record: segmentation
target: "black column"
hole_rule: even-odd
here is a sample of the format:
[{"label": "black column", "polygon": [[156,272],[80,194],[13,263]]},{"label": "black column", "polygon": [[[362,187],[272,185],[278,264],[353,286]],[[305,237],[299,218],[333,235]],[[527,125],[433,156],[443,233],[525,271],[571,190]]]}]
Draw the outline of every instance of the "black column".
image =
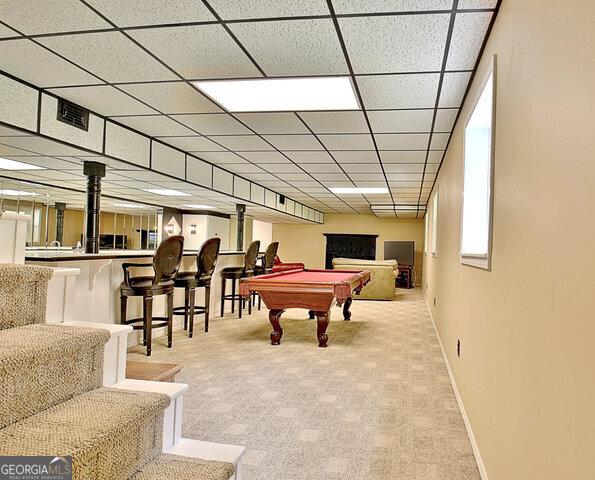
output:
[{"label": "black column", "polygon": [[237,220],[237,251],[244,251],[244,228],[246,204],[236,204]]},{"label": "black column", "polygon": [[61,245],[63,241],[64,216],[65,212],[66,204],[61,202],[55,202],[54,206],[56,213],[56,227],[55,238]]},{"label": "black column", "polygon": [[85,249],[86,253],[98,253],[99,249],[99,220],[100,208],[101,186],[101,180],[105,175],[105,165],[97,162],[85,161],[83,173],[87,176],[86,205],[85,245]]}]

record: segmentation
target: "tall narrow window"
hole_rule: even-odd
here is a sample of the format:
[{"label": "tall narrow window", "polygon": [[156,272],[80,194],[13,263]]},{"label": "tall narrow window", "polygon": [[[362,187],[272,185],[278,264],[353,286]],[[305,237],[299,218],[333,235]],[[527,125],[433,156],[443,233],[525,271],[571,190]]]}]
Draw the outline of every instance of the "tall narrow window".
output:
[{"label": "tall narrow window", "polygon": [[461,250],[460,257],[462,263],[486,269],[490,269],[491,242],[493,165],[494,143],[494,131],[495,73],[493,61],[482,85],[474,107],[466,123],[464,141],[463,198],[462,215]]},{"label": "tall narrow window", "polygon": [[424,253],[427,255],[429,251],[429,244],[430,238],[429,234],[430,230],[430,214],[428,210],[426,210],[425,217],[425,221],[424,242]]},{"label": "tall narrow window", "polygon": [[439,195],[437,189],[433,196],[432,205],[432,214],[431,219],[432,217],[431,234],[431,253],[435,256],[437,256],[437,247],[438,213],[438,209]]}]

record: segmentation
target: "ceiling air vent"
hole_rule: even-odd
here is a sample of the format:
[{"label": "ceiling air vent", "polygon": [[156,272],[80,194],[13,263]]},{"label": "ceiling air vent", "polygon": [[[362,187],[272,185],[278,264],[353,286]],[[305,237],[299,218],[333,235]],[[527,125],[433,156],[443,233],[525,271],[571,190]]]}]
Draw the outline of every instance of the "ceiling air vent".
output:
[{"label": "ceiling air vent", "polygon": [[58,112],[57,119],[62,122],[83,130],[87,131],[88,127],[89,111],[64,99],[59,99],[58,104]]}]

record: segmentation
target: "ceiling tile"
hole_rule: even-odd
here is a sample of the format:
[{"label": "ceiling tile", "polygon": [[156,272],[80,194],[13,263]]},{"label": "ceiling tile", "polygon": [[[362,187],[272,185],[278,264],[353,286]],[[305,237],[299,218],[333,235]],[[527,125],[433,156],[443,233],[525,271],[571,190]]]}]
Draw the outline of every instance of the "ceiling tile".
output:
[{"label": "ceiling tile", "polygon": [[337,14],[369,13],[392,12],[427,10],[450,10],[452,7],[452,0],[358,0],[334,0],[333,3]]},{"label": "ceiling tile", "polygon": [[79,87],[53,89],[48,89],[52,93],[104,116],[121,115],[134,115],[153,114],[157,113],[155,110],[116,88],[108,85]]},{"label": "ceiling tile", "polygon": [[216,19],[203,3],[197,1],[177,0],[168,0],[166,4],[161,0],[87,0],[88,3],[119,27],[125,27],[147,25],[172,24],[178,23],[211,21]]},{"label": "ceiling tile", "polygon": [[230,0],[209,0],[210,4],[221,18],[225,20],[265,18],[328,15],[329,13],[324,1],[316,0],[301,0],[298,2],[290,0],[249,0],[241,2]]},{"label": "ceiling tile", "polygon": [[240,163],[246,163],[248,162],[236,154],[232,152],[224,151],[214,151],[212,152],[201,152],[196,154],[196,156],[202,159],[211,163],[217,164]]},{"label": "ceiling tile", "polygon": [[349,182],[349,177],[343,173],[339,174],[324,174],[318,173],[320,174],[316,174],[316,177],[319,181],[323,183],[328,182],[335,182],[340,181],[345,182]]},{"label": "ceiling tile", "polygon": [[475,64],[492,17],[492,11],[485,13],[457,13],[455,19],[454,27],[447,62],[447,70],[472,70]]},{"label": "ceiling tile", "polygon": [[381,151],[380,154],[383,164],[400,163],[425,163],[426,153],[424,149],[419,151]]},{"label": "ceiling tile", "polygon": [[470,72],[455,73],[447,72],[444,76],[439,105],[441,107],[460,107],[468,83],[471,76]]},{"label": "ceiling tile", "polygon": [[376,134],[375,136],[379,151],[380,150],[427,150],[429,139],[429,134]]},{"label": "ceiling tile", "polygon": [[297,166],[293,164],[265,164],[267,165],[262,165],[264,169],[271,173],[303,173],[303,170]]},{"label": "ceiling tile", "polygon": [[429,152],[428,157],[427,163],[435,163],[439,164],[442,160],[442,158],[445,152],[443,151],[435,150]]},{"label": "ceiling tile", "polygon": [[324,150],[324,148],[314,135],[265,135],[264,138],[280,150]]},{"label": "ceiling tile", "polygon": [[337,151],[335,150],[330,152],[337,162],[342,164],[347,163],[378,163],[378,154],[374,151]]},{"label": "ceiling tile", "polygon": [[469,9],[490,8],[495,8],[497,4],[497,0],[459,0],[458,9]]},{"label": "ceiling tile", "polygon": [[293,161],[299,164],[312,163],[330,163],[334,162],[333,157],[325,151],[284,151],[285,154]]},{"label": "ceiling tile", "polygon": [[249,59],[222,26],[218,24],[211,25],[179,26],[164,28],[135,30],[128,33],[164,62],[185,78],[190,79],[245,77],[260,76],[258,71]]},{"label": "ceiling tile", "polygon": [[374,150],[374,146],[371,135],[367,134],[358,134],[356,135],[318,135],[319,138],[324,144],[328,150]]},{"label": "ceiling tile", "polygon": [[320,163],[318,164],[302,164],[302,168],[308,172],[313,174],[324,173],[341,173],[342,171],[336,163]]},{"label": "ceiling tile", "polygon": [[2,1],[1,17],[3,22],[27,35],[35,34],[80,31],[94,29],[110,28],[111,26],[78,0],[28,0],[26,6],[17,1]]},{"label": "ceiling tile", "polygon": [[119,32],[102,32],[94,33],[79,34],[75,36],[56,36],[39,38],[38,41],[77,64],[108,82],[128,82],[154,80],[171,80],[177,78],[171,72],[142,49]]},{"label": "ceiling tile", "polygon": [[433,110],[395,110],[391,111],[372,111],[367,113],[373,130],[376,133],[420,132],[427,132],[431,131],[432,120],[433,116]]},{"label": "ceiling tile", "polygon": [[162,141],[185,151],[190,152],[219,151],[224,150],[224,148],[209,140],[208,138],[200,136],[179,136],[177,137],[157,137]]},{"label": "ceiling tile", "polygon": [[[13,137],[3,137],[0,141],[0,155],[24,155],[28,156],[32,153],[36,154],[54,156],[72,156],[85,155],[85,152],[77,148],[62,144],[42,137],[34,136],[17,136]],[[20,151],[14,149],[22,149]]]},{"label": "ceiling tile", "polygon": [[0,38],[8,38],[17,36],[21,35],[12,29],[4,25],[0,24]]},{"label": "ceiling tile", "polygon": [[193,115],[173,115],[172,118],[177,120],[204,135],[224,135],[251,134],[250,130],[245,127],[231,116],[227,114],[195,114]]},{"label": "ceiling tile", "polygon": [[438,109],[436,115],[435,125],[434,127],[435,131],[444,132],[449,132],[453,129],[455,120],[459,110],[457,109]]},{"label": "ceiling tile", "polygon": [[356,77],[366,109],[392,109],[433,108],[435,104],[440,74],[410,74],[408,75],[389,75]]},{"label": "ceiling tile", "polygon": [[259,164],[284,163],[291,163],[291,161],[282,154],[276,151],[257,151],[255,152],[242,152],[241,156],[249,160],[254,163]]},{"label": "ceiling tile", "polygon": [[321,19],[319,20],[295,20],[229,24],[230,28],[247,50],[268,75],[274,76],[293,75],[336,74],[347,74],[348,71],[332,19]]},{"label": "ceiling tile", "polygon": [[282,134],[305,133],[309,133],[307,129],[294,113],[241,113],[234,116],[243,122],[259,134]]},{"label": "ceiling tile", "polygon": [[256,135],[233,136],[210,136],[211,139],[231,150],[236,151],[261,151],[273,150],[275,149],[258,136]]},{"label": "ceiling tile", "polygon": [[350,174],[355,173],[363,173],[361,172],[370,173],[382,173],[382,169],[380,163],[379,162],[375,163],[351,163],[341,164],[344,171]]},{"label": "ceiling tile", "polygon": [[450,133],[433,133],[432,137],[430,149],[433,150],[445,150],[448,140],[450,136]]},{"label": "ceiling tile", "polygon": [[199,113],[204,113],[221,112],[222,110],[217,106],[192,87],[184,82],[158,82],[160,83],[137,84],[120,85],[119,88],[129,93],[135,97],[147,103],[163,113],[172,114]]},{"label": "ceiling tile", "polygon": [[389,173],[386,178],[390,181],[421,181],[422,177],[422,173]]},{"label": "ceiling tile", "polygon": [[138,115],[134,116],[123,116],[115,117],[113,120],[124,125],[126,125],[150,136],[173,136],[196,135],[196,133],[183,125],[163,115]]},{"label": "ceiling tile", "polygon": [[369,130],[362,111],[329,112],[304,112],[299,114],[301,117],[315,133],[368,133]]},{"label": "ceiling tile", "polygon": [[257,166],[253,165],[249,163],[245,163],[243,164],[225,164],[224,167],[225,169],[239,174],[250,173],[266,173],[266,171]]},{"label": "ceiling tile", "polygon": [[450,14],[429,14],[423,15],[381,16],[340,18],[339,22],[353,68],[355,73],[383,73],[437,71],[441,69],[448,30]]},{"label": "ceiling tile", "polygon": [[7,40],[0,42],[0,70],[7,72],[21,79],[42,87],[94,84],[103,83],[101,80],[77,67],[41,46],[34,43],[30,40]]},{"label": "ceiling tile", "polygon": [[387,174],[400,173],[416,173],[421,174],[424,170],[424,163],[394,163],[392,164],[388,164],[384,165],[385,171]]},{"label": "ceiling tile", "polygon": [[284,180],[287,181],[291,182],[296,181],[308,181],[308,182],[312,180],[312,176],[307,173],[278,173],[277,175]]}]

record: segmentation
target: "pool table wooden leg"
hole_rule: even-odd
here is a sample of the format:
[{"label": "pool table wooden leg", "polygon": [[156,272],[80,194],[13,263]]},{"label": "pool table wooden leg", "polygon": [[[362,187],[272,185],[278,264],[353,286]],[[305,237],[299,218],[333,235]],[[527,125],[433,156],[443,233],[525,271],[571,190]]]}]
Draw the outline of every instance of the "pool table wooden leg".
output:
[{"label": "pool table wooden leg", "polygon": [[269,312],[269,320],[273,328],[273,332],[271,332],[270,337],[271,341],[271,345],[280,345],[281,339],[283,332],[279,322],[280,317],[284,310],[275,309],[271,309]]},{"label": "pool table wooden leg", "polygon": [[349,320],[351,319],[351,313],[349,309],[352,303],[352,298],[350,297],[348,298],[347,298],[343,306],[343,312],[344,320],[348,321]]},{"label": "pool table wooden leg", "polygon": [[317,319],[317,335],[319,343],[319,347],[326,348],[328,340],[328,336],[326,332],[330,319],[330,311],[317,311],[315,312]]}]

